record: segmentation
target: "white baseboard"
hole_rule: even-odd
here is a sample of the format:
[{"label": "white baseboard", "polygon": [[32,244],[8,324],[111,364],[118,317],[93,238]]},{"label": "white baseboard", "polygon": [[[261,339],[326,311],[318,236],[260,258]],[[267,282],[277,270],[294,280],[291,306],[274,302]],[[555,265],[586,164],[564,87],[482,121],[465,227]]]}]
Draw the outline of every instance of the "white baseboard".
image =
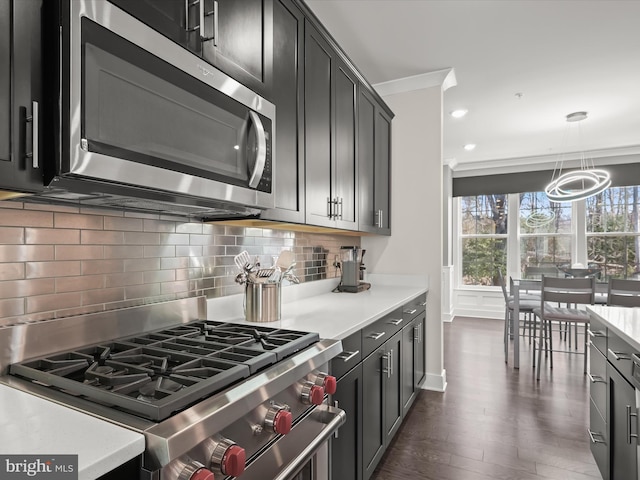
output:
[{"label": "white baseboard", "polygon": [[447,383],[446,380],[446,371],[447,370],[443,369],[440,375],[427,373],[426,378],[424,382],[421,386],[422,389],[443,392],[446,390]]},{"label": "white baseboard", "polygon": [[442,318],[442,322],[446,323],[450,323],[454,320],[453,319],[455,316],[453,312],[452,310],[452,312],[444,313],[443,312],[441,316]]}]

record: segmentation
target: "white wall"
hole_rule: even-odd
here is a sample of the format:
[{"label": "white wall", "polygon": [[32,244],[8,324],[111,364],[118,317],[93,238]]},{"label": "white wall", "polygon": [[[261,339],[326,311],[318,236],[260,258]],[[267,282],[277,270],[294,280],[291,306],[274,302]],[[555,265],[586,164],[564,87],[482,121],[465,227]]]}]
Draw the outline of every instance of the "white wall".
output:
[{"label": "white wall", "polygon": [[441,306],[442,244],[442,85],[389,95],[383,98],[395,114],[392,125],[392,199],[391,222],[392,235],[388,237],[362,237],[361,244],[367,251],[367,268],[371,273],[426,274],[430,280],[427,304],[427,326],[425,347],[427,351],[427,380],[424,388],[442,391],[447,386],[443,360]]}]

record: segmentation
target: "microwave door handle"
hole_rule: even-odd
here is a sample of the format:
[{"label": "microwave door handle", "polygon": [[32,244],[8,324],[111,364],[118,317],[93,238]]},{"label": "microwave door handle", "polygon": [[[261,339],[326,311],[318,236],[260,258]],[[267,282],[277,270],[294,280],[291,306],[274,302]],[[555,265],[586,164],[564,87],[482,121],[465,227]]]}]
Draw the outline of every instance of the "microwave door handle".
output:
[{"label": "microwave door handle", "polygon": [[254,124],[257,144],[257,148],[254,167],[249,180],[249,186],[252,188],[256,188],[261,180],[264,170],[266,161],[266,151],[267,147],[266,142],[266,137],[264,127],[260,118],[255,112],[249,110],[249,117]]}]

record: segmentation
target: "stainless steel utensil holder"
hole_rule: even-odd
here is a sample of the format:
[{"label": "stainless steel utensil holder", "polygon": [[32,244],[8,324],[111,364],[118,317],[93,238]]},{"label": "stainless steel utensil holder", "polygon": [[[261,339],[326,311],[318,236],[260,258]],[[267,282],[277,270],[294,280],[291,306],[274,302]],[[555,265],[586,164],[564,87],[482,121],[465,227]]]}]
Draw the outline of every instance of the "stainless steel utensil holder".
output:
[{"label": "stainless steel utensil holder", "polygon": [[244,307],[246,320],[252,322],[267,322],[276,321],[281,319],[281,283],[247,283],[245,287],[245,298]]}]

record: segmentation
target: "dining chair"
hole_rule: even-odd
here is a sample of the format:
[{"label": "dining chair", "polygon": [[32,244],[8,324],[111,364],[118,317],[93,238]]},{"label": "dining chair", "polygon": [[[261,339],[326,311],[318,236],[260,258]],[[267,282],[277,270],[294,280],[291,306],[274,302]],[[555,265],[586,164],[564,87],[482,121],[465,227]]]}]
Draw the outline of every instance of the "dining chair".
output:
[{"label": "dining chair", "polygon": [[608,283],[607,300],[607,305],[612,306],[640,307],[640,281],[628,279],[610,278]]},{"label": "dining chair", "polygon": [[504,338],[505,362],[508,362],[509,341],[513,336],[513,316],[517,306],[519,314],[524,314],[525,318],[522,333],[524,335],[528,327],[529,331],[529,337],[531,341],[532,331],[533,327],[533,337],[535,337],[535,323],[533,317],[533,309],[539,305],[539,298],[534,295],[524,294],[519,294],[515,296],[507,291],[504,276],[498,268],[498,279],[503,295],[505,303]]},{"label": "dining chair", "polygon": [[[552,334],[554,325],[572,324],[576,329],[582,324],[584,328],[585,345],[582,352],[575,350],[555,350],[559,352],[584,355],[584,373],[587,373],[587,361],[588,339],[586,333],[589,323],[589,316],[586,310],[577,307],[581,305],[593,305],[595,298],[595,278],[563,278],[542,276],[540,305],[534,309],[534,313],[541,321],[537,345],[534,341],[533,354],[533,365],[537,369],[536,377],[539,381],[542,361],[542,349],[549,358],[550,368],[553,368],[553,345]],[[536,365],[536,349],[538,356]]]}]

